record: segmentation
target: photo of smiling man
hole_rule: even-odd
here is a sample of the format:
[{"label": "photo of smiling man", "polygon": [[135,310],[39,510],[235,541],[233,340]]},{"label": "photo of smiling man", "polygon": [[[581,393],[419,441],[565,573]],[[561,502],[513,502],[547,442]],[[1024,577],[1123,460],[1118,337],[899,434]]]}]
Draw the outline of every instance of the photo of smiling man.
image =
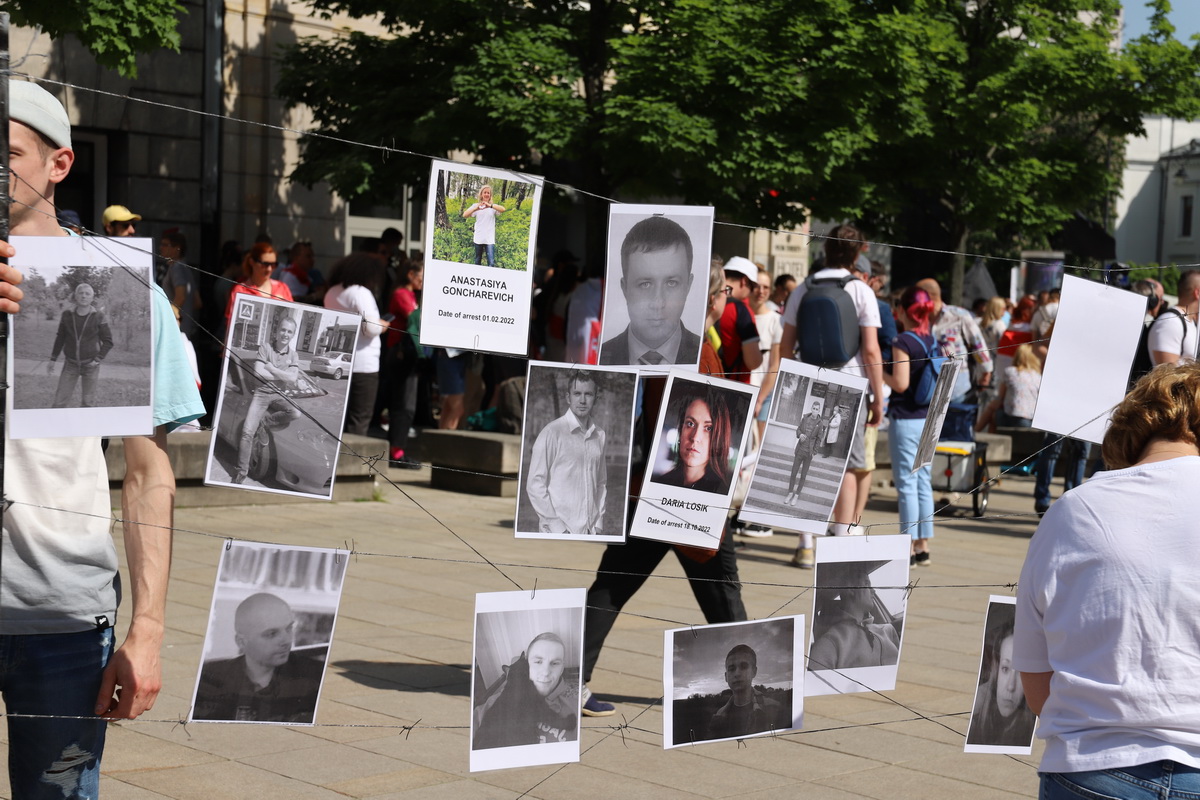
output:
[{"label": "photo of smiling man", "polygon": [[651,372],[662,372],[672,365],[694,366],[699,362],[700,332],[705,312],[704,299],[710,260],[712,207],[671,207],[614,205],[611,209],[607,291],[599,363],[603,365],[633,365]]}]

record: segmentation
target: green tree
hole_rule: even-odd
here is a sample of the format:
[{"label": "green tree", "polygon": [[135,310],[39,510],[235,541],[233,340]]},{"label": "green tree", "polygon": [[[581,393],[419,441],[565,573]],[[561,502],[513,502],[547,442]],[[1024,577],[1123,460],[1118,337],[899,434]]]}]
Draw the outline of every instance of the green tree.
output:
[{"label": "green tree", "polygon": [[162,48],[179,51],[181,39],[178,30],[178,17],[185,10],[177,0],[43,0],[1,0],[0,11],[8,11],[14,25],[41,27],[53,40],[69,35],[75,35],[102,66],[117,70],[123,77],[136,77],[136,55]]},{"label": "green tree", "polygon": [[[387,36],[356,34],[334,41],[305,40],[286,53],[279,93],[289,102],[309,105],[323,134],[438,155],[458,150],[473,153],[481,163],[527,170],[605,197],[674,197],[717,206],[719,220],[771,227],[801,221],[807,210],[821,218],[864,220],[875,235],[939,251],[963,251],[972,230],[1025,239],[1046,236],[1076,211],[1104,204],[1120,173],[1112,161],[1121,137],[1141,130],[1141,117],[1152,112],[1195,117],[1200,111],[1200,45],[1189,48],[1172,37],[1167,0],[1150,0],[1156,11],[1151,33],[1118,50],[1112,46],[1119,0],[756,0],[656,0],[638,5],[624,0],[452,0],[431,4],[407,0],[311,0],[319,14],[379,15]],[[294,178],[306,184],[328,179],[344,195],[394,192],[397,186],[427,181],[428,162],[308,136]],[[605,205],[590,204],[588,255],[600,253]],[[963,270],[944,257],[927,256],[927,272]]]}]

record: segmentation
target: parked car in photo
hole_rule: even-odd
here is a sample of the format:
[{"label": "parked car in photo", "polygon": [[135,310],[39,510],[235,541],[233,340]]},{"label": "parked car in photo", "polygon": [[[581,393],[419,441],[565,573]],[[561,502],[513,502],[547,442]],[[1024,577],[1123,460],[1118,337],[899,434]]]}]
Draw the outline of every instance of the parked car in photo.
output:
[{"label": "parked car in photo", "polygon": [[315,373],[332,377],[337,380],[350,375],[352,362],[352,354],[331,352],[321,356],[312,357],[309,367],[309,371]]}]

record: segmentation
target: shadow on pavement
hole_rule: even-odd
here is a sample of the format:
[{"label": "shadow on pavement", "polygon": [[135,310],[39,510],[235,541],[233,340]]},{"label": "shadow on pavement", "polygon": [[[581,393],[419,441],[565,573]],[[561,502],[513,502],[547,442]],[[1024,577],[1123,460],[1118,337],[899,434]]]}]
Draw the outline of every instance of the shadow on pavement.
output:
[{"label": "shadow on pavement", "polygon": [[471,689],[471,671],[468,665],[445,665],[441,664],[369,661],[352,659],[333,662],[332,666],[341,670],[345,677],[370,688],[423,692],[433,692],[453,696],[469,697]]}]

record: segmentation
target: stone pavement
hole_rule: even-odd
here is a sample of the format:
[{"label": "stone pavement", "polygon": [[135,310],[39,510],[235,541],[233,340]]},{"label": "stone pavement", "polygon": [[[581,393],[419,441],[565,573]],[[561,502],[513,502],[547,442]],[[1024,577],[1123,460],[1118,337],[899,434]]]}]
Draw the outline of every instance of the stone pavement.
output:
[{"label": "stone pavement", "polygon": [[[676,798],[691,797],[782,798],[1008,798],[1036,796],[1037,743],[1033,758],[961,753],[974,690],[987,597],[1015,581],[1036,520],[1031,512],[1032,478],[1008,478],[992,492],[988,519],[974,520],[962,501],[956,516],[939,518],[931,568],[915,568],[897,687],[884,696],[863,694],[806,699],[803,732],[663,751],[661,729],[663,629],[704,622],[675,560],[668,558],[620,618],[601,657],[591,688],[620,707],[617,717],[583,720],[581,763],[469,774],[468,731],[474,593],[525,588],[587,587],[600,556],[601,545],[513,539],[514,500],[465,496],[428,488],[428,472],[391,471],[383,501],[178,509],[162,695],[144,719],[111,724],[102,782],[104,800],[247,798]],[[226,536],[322,547],[353,547],[330,660],[315,727],[182,723],[194,685],[219,554]],[[788,565],[797,537],[778,533],[772,538],[749,539],[739,554],[750,618],[812,612],[811,573]],[[895,523],[894,491],[877,488],[864,523]]]}]

